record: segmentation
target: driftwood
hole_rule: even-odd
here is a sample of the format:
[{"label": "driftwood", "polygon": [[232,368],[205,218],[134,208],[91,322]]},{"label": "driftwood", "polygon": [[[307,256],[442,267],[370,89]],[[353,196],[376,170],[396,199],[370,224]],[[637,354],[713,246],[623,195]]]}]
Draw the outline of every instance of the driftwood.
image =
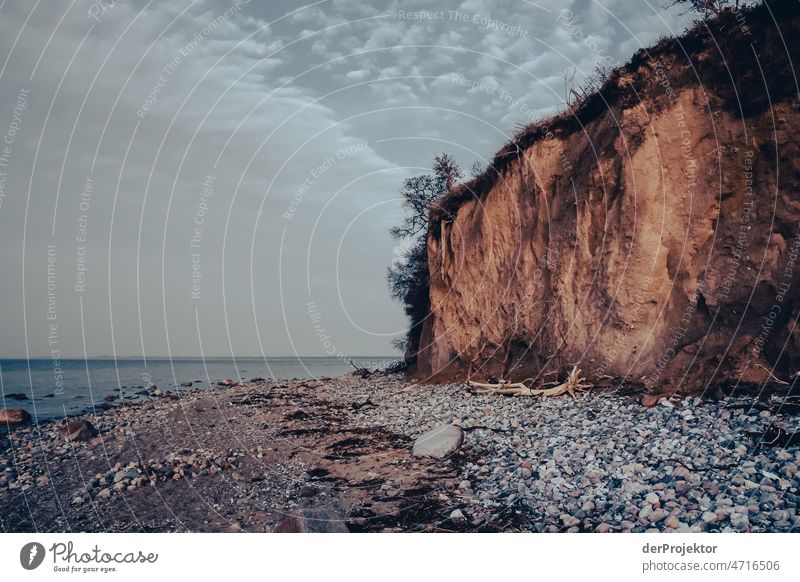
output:
[{"label": "driftwood", "polygon": [[349,360],[349,362],[354,369],[354,372],[350,373],[354,376],[359,376],[362,378],[366,378],[372,375],[373,372],[364,367],[357,367],[353,360]]},{"label": "driftwood", "polygon": [[581,370],[574,365],[573,368],[565,382],[549,388],[533,389],[524,383],[533,380],[529,379],[522,382],[515,383],[503,382],[495,384],[475,382],[470,380],[467,381],[468,386],[476,393],[487,394],[497,394],[511,396],[540,396],[549,397],[567,394],[575,398],[577,393],[586,388],[592,387],[592,383],[587,383],[585,378],[581,377]]},{"label": "driftwood", "polygon": [[767,368],[760,363],[756,363],[755,366],[761,368],[766,371],[771,380],[778,384],[783,385],[789,385],[789,382],[784,381],[778,378]]}]

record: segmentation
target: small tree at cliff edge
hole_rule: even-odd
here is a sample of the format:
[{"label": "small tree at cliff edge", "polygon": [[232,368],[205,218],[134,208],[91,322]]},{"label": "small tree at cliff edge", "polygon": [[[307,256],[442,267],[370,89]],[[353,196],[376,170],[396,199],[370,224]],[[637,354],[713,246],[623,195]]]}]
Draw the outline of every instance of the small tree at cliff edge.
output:
[{"label": "small tree at cliff edge", "polygon": [[432,169],[434,174],[425,174],[406,179],[400,191],[403,198],[403,205],[407,212],[402,224],[392,228],[389,233],[402,243],[397,248],[402,249],[388,270],[387,279],[392,296],[403,304],[405,313],[409,319],[409,328],[406,338],[394,341],[397,348],[405,351],[406,364],[413,362],[419,347],[421,327],[428,310],[429,302],[428,288],[429,278],[427,255],[427,235],[431,203],[445,194],[462,176],[461,170],[453,157],[447,154],[436,155]]}]

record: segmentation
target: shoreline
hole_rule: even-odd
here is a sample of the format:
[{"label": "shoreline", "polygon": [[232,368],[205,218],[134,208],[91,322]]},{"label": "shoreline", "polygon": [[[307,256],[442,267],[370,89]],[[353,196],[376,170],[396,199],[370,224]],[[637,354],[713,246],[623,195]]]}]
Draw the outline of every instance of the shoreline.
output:
[{"label": "shoreline", "polygon": [[[94,413],[122,403],[149,399],[157,389],[165,393],[177,392],[184,393],[198,387],[214,390],[235,383],[256,381],[264,378],[283,381],[336,377],[353,371],[352,365],[338,358],[322,357],[282,358],[254,359],[240,358],[202,359],[150,358],[146,360],[104,359],[60,359],[58,383],[54,385],[54,370],[49,360],[0,360],[4,388],[0,408],[21,408],[40,422]],[[355,355],[357,365],[370,368],[385,367],[387,360],[364,360]]]},{"label": "shoreline", "polygon": [[[416,386],[395,375],[349,375],[337,379],[251,382],[213,390],[198,389],[115,407],[103,412],[13,429],[0,443],[0,523],[2,531],[536,531],[799,531],[800,449],[758,446],[758,434],[782,426],[791,434],[800,426],[797,417],[767,403],[757,408],[691,398],[644,407],[632,397],[594,390],[579,398],[515,398],[469,394],[462,384]],[[464,445],[445,459],[414,457],[411,450],[419,434],[446,423],[463,429]],[[100,433],[87,441],[69,442],[58,431],[67,422],[89,421]]]}]

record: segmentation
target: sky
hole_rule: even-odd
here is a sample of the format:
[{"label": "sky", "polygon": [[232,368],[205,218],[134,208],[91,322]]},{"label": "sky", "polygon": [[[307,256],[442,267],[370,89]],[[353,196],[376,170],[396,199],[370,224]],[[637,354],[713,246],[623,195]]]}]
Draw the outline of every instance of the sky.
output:
[{"label": "sky", "polygon": [[145,0],[3,0],[0,9],[0,357],[169,356],[376,356],[393,354],[392,340],[405,334],[403,308],[389,297],[385,269],[403,255],[404,242],[391,239],[387,230],[403,218],[399,189],[404,179],[427,171],[435,154],[449,151],[464,168],[486,163],[520,126],[564,110],[564,71],[574,70],[576,84],[598,64],[623,64],[636,49],[685,30],[692,17],[662,3],[637,0],[580,0],[324,1],[308,4],[287,1]]}]

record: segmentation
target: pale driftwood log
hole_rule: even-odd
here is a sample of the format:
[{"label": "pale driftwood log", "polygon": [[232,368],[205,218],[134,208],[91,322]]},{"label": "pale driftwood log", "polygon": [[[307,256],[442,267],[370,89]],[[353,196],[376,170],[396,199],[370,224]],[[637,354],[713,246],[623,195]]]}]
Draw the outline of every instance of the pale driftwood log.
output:
[{"label": "pale driftwood log", "polygon": [[789,383],[780,379],[773,375],[771,371],[761,364],[756,362],[755,366],[761,368],[767,372],[767,373],[774,382],[783,385],[789,385]]},{"label": "pale driftwood log", "polygon": [[581,370],[574,366],[565,382],[551,388],[533,389],[524,384],[531,379],[516,383],[503,382],[496,384],[474,382],[470,380],[467,381],[468,387],[476,389],[475,392],[486,394],[496,394],[512,396],[540,396],[549,397],[567,394],[575,398],[578,391],[594,386],[590,383],[587,383],[585,378],[581,377]]}]

